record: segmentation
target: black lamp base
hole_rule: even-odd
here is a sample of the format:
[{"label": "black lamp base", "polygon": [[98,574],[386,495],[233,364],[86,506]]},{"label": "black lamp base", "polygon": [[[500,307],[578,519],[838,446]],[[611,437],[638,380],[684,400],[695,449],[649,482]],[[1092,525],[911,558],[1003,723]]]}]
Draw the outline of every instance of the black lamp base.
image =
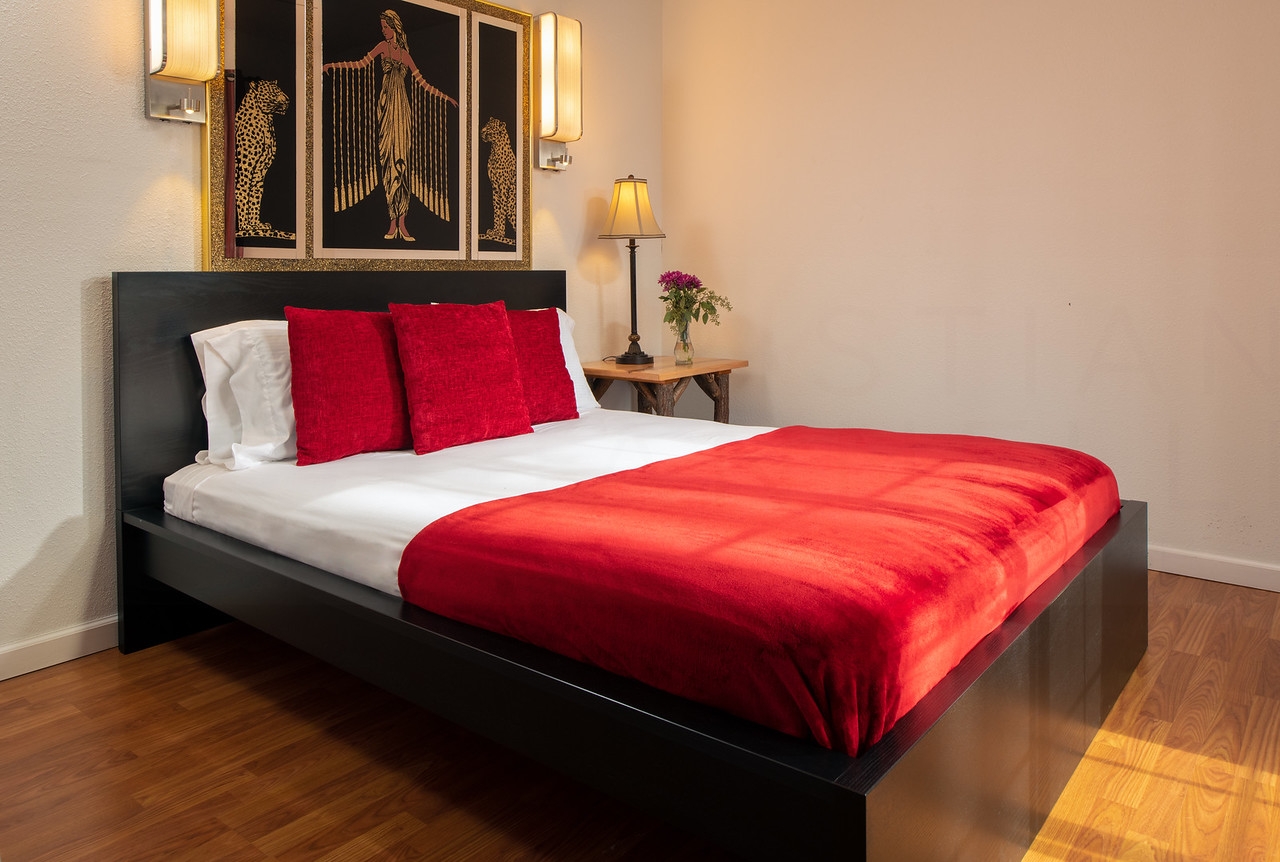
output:
[{"label": "black lamp base", "polygon": [[632,348],[636,348],[634,353],[629,349],[628,351],[618,355],[615,359],[616,364],[625,365],[647,365],[653,363],[653,357],[639,350],[633,343]]}]

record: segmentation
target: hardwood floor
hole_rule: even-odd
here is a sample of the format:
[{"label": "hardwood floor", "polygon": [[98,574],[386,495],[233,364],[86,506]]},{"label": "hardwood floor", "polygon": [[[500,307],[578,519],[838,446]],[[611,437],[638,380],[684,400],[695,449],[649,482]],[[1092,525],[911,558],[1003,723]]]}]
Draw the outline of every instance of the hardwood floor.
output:
[{"label": "hardwood floor", "polygon": [[[151,860],[727,860],[714,848],[487,742],[247,628],[235,625],[130,656],[112,650],[0,683],[0,861]],[[1151,573],[1151,648],[1026,858],[1032,860],[1280,860],[1280,595]]]},{"label": "hardwood floor", "polygon": [[306,860],[727,860],[719,851],[254,631],[237,624],[125,657],[112,650],[0,683],[0,859],[4,862]]},{"label": "hardwood floor", "polygon": [[1055,860],[1219,860],[1225,862],[1280,860],[1280,594],[1151,572],[1149,587],[1151,624],[1148,651],[1023,862]]}]

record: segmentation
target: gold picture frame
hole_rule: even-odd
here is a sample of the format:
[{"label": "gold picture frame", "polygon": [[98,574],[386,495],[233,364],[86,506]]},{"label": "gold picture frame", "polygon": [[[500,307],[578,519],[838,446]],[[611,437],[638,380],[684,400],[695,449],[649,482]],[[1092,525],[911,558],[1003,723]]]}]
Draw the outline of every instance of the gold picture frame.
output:
[{"label": "gold picture frame", "polygon": [[209,85],[206,268],[212,270],[354,269],[531,269],[530,48],[531,15],[476,0],[300,0],[223,0],[225,74]]}]

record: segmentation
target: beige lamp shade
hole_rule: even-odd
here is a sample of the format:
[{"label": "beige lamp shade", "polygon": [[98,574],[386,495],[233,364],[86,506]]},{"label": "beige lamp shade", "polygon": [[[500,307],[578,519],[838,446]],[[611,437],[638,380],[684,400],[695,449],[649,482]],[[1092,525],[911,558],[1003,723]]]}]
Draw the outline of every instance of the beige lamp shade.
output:
[{"label": "beige lamp shade", "polygon": [[217,75],[219,67],[219,0],[147,0],[147,32],[148,74],[161,77],[200,82],[211,80]]},{"label": "beige lamp shade", "polygon": [[599,239],[658,238],[665,237],[652,211],[646,181],[630,175],[626,178],[615,180],[612,198],[603,230]]}]

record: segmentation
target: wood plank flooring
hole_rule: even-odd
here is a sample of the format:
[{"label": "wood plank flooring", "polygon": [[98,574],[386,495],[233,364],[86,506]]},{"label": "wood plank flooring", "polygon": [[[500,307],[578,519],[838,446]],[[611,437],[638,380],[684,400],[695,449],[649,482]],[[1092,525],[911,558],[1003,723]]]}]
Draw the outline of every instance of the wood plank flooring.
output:
[{"label": "wood plank flooring", "polygon": [[715,850],[244,626],[235,625],[124,657],[114,650],[0,683],[0,859],[4,862],[154,860],[357,860],[412,859],[466,860],[717,859]]},{"label": "wood plank flooring", "polygon": [[[151,860],[728,860],[715,848],[510,753],[245,627],[232,626],[125,657],[113,650],[0,683],[0,861]],[[1026,860],[1280,860],[1280,595],[1151,573],[1151,648],[1048,821]]]},{"label": "wood plank flooring", "polygon": [[1151,572],[1149,580],[1150,628],[1148,651],[1023,861],[1076,860],[1275,862],[1280,859],[1280,594]]}]

